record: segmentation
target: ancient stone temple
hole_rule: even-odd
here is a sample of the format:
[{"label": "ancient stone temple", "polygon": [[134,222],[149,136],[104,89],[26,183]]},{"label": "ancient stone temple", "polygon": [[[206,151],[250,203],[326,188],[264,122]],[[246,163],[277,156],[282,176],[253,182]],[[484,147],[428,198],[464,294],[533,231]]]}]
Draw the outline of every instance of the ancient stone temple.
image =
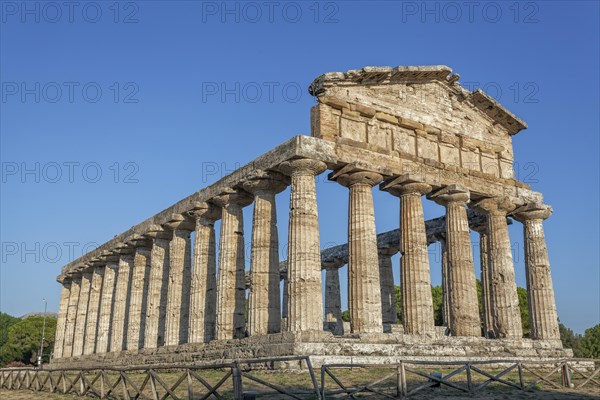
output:
[{"label": "ancient stone temple", "polygon": [[[561,345],[543,222],[553,213],[540,194],[514,178],[512,136],[528,126],[482,91],[466,91],[448,66],[372,67],[321,75],[308,88],[318,103],[311,109],[311,136],[296,136],[217,182],[190,195],[64,267],[58,279],[62,287],[53,363],[57,365],[125,365],[166,362],[207,362],[226,359],[299,354],[311,356],[315,361],[393,362],[398,359],[548,358],[569,356]],[[348,189],[348,244],[321,250],[315,177],[328,171],[328,178]],[[509,233],[509,223],[522,223],[532,338],[523,338]],[[434,326],[428,245],[441,242],[442,260],[444,327]],[[378,234],[374,217],[373,189],[397,197],[401,216],[396,230]],[[280,260],[277,220],[276,196],[290,186],[290,200],[287,260]],[[470,230],[479,236],[483,313],[479,309]],[[342,324],[339,268],[348,267],[349,324]],[[433,201],[445,207],[445,216],[425,222],[422,201]],[[394,284],[402,284],[402,324],[397,323]],[[253,206],[252,227],[243,227],[242,208]],[[400,282],[394,282],[392,256],[400,252]],[[243,255],[252,255],[248,272]]]}]

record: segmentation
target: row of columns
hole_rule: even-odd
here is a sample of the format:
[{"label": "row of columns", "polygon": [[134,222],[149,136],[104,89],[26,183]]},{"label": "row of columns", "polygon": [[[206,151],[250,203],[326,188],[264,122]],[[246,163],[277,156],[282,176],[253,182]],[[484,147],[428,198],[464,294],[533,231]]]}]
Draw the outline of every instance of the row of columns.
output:
[{"label": "row of columns", "polygon": [[[88,354],[232,339],[279,332],[283,324],[288,331],[323,330],[323,308],[320,246],[315,177],[327,169],[325,162],[309,159],[295,159],[283,163],[278,167],[282,173],[261,173],[244,183],[241,188],[229,190],[213,198],[210,203],[197,203],[186,215],[176,215],[163,226],[155,226],[92,263],[79,277],[73,277],[63,283],[54,357],[67,357]],[[447,320],[453,336],[479,336],[481,332],[466,206],[470,205],[487,216],[487,225],[480,235],[488,255],[482,262],[486,291],[483,300],[489,302],[490,316],[484,316],[485,327],[496,337],[516,338],[522,335],[515,281],[506,221],[512,205],[497,199],[484,199],[471,205],[469,191],[455,185],[435,190],[417,175],[401,175],[382,184],[381,188],[400,198],[400,248],[404,331],[411,334],[433,334],[434,326],[427,242],[421,197],[425,195],[446,207],[443,278]],[[377,247],[372,188],[384,179],[380,174],[347,166],[329,176],[349,189],[348,241],[349,245],[348,286],[351,332],[382,332],[382,324],[395,322],[395,298],[390,253]],[[534,207],[512,213],[524,224],[533,339],[550,339],[559,337],[547,254],[541,221],[551,214],[548,208]],[[280,305],[280,285],[275,195],[285,189],[291,183],[288,243],[288,273],[284,288],[284,311]],[[243,208],[254,202],[252,234],[251,279],[247,332],[246,327]],[[340,322],[338,265],[325,266],[327,291],[338,295],[328,296],[325,306],[325,322]],[[217,273],[214,224],[220,217],[221,223]],[[196,234],[192,253],[192,231]]]}]

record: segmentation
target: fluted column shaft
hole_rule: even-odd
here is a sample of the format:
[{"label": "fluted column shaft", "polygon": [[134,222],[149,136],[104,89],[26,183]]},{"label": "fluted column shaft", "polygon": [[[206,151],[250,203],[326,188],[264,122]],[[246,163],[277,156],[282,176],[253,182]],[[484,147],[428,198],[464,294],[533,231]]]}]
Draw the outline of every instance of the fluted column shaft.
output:
[{"label": "fluted column shaft", "polygon": [[97,334],[100,303],[105,265],[101,266],[98,266],[94,268],[90,289],[90,294],[87,314],[86,331],[84,342],[84,354],[87,355],[92,354],[96,352],[96,340]]},{"label": "fluted column shaft", "polygon": [[494,333],[496,337],[520,339],[523,335],[517,289],[508,228],[506,220],[507,213],[515,207],[503,198],[490,198],[479,201],[474,207],[486,213],[487,219],[487,230],[489,237],[489,254],[488,263],[491,293],[491,304]]},{"label": "fluted column shaft", "polygon": [[287,272],[283,279],[282,290],[282,311],[281,309],[282,324],[281,331],[288,331],[287,325],[288,317],[288,304],[289,300],[288,291],[289,286],[288,285]]},{"label": "fluted column shaft", "polygon": [[158,228],[149,234],[152,239],[152,245],[150,257],[150,276],[148,288],[146,314],[146,319],[144,343],[144,348],[155,348],[164,345],[167,299],[168,294],[169,270],[170,263],[169,258],[169,252],[170,242],[167,238],[171,234]]},{"label": "fluted column shaft", "polygon": [[77,314],[77,308],[80,294],[81,278],[80,276],[71,278],[71,281],[69,299],[65,325],[64,343],[63,348],[62,357],[71,357],[73,348],[74,336]]},{"label": "fluted column shaft", "polygon": [[150,271],[150,249],[146,243],[143,247],[136,245],[133,264],[131,290],[129,305],[129,319],[127,337],[127,350],[136,350],[142,348],[144,344],[144,338],[146,318],[147,294],[148,290]]},{"label": "fluted column shaft", "polygon": [[112,322],[112,317],[113,299],[116,281],[116,270],[118,266],[114,261],[108,261],[104,273],[101,296],[96,345],[96,353],[107,353],[109,348]]},{"label": "fluted column shaft", "polygon": [[397,323],[396,300],[392,260],[392,256],[398,250],[394,249],[386,249],[379,249],[379,266],[382,307],[382,324],[393,324]]},{"label": "fluted column shaft", "polygon": [[405,333],[414,334],[433,334],[435,328],[430,278],[430,273],[425,225],[421,196],[431,190],[431,186],[409,180],[405,183],[395,186],[400,198],[400,242],[401,264],[401,282],[403,306],[403,324]]},{"label": "fluted column shaft", "polygon": [[475,275],[467,214],[465,206],[469,198],[469,192],[461,188],[447,187],[433,194],[434,201],[444,205],[446,209],[446,240],[448,265],[450,320],[449,328],[452,336],[481,336],[481,328]]},{"label": "fluted column shaft", "polygon": [[321,273],[321,256],[316,195],[315,176],[326,170],[326,164],[317,160],[305,159],[286,161],[280,165],[281,170],[291,178],[290,204],[288,240],[288,316],[287,329],[294,332],[314,330],[321,331],[323,327],[323,307]]},{"label": "fluted column shaft", "polygon": [[168,346],[178,345],[187,342],[187,336],[188,332],[191,279],[191,230],[187,228],[182,229],[178,227],[174,227],[173,236],[170,243],[169,254],[170,267],[167,299],[167,306],[165,326],[165,345]]},{"label": "fluted column shaft", "polygon": [[325,268],[325,320],[328,326],[328,329],[331,330],[334,335],[343,335],[343,325],[341,305],[340,280],[339,276],[339,269],[336,265]]},{"label": "fluted column shaft", "polygon": [[93,273],[89,271],[83,273],[82,276],[79,300],[77,308],[77,318],[75,328],[73,346],[73,356],[78,356],[83,355],[87,318],[87,314],[90,294],[91,284]]},{"label": "fluted column shaft", "polygon": [[531,338],[539,340],[560,340],[560,335],[552,279],[543,225],[543,221],[551,215],[552,209],[548,207],[530,208],[515,214],[515,218],[523,223],[524,231],[525,260],[531,332]]},{"label": "fluted column shaft", "polygon": [[254,206],[252,231],[251,264],[250,274],[252,284],[250,289],[248,330],[251,336],[261,335],[279,332],[281,328],[281,305],[280,294],[279,249],[275,195],[287,187],[288,178],[280,174],[271,173],[249,181],[244,184],[244,189],[254,195]]},{"label": "fluted column shaft", "polygon": [[128,306],[129,302],[132,276],[131,272],[134,260],[132,255],[125,254],[120,256],[117,274],[117,280],[113,303],[113,319],[111,335],[110,352],[117,352],[125,350],[128,325]]},{"label": "fluted column shaft", "polygon": [[247,204],[252,198],[240,193],[232,193],[220,197],[217,201],[222,208],[220,239],[219,264],[217,300],[216,337],[219,340],[237,338],[243,338],[245,334],[245,302],[246,298],[245,287],[245,271],[243,215],[243,205]]},{"label": "fluted column shaft", "polygon": [[68,309],[69,305],[69,301],[71,286],[71,280],[66,280],[62,282],[62,287],[56,326],[55,341],[53,355],[54,358],[59,358],[63,357],[63,352],[64,340],[66,328],[66,322]]},{"label": "fluted column shaft", "polygon": [[217,289],[216,278],[216,239],[214,226],[216,219],[220,218],[220,210],[213,206],[204,204],[194,212],[195,219],[194,264],[192,274],[189,331],[188,342],[193,343],[209,342],[215,338],[216,310]]}]

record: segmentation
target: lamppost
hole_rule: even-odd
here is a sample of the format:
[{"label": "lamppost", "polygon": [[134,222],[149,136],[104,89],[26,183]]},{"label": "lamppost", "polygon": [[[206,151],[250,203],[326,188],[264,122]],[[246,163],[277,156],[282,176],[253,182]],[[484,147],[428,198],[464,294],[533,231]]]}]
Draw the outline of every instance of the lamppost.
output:
[{"label": "lamppost", "polygon": [[38,368],[40,368],[41,370],[42,364],[42,360],[43,350],[45,335],[46,315],[47,311],[47,302],[45,298],[43,298],[43,302],[45,303],[43,319],[42,338],[41,337],[40,350],[38,356]]}]

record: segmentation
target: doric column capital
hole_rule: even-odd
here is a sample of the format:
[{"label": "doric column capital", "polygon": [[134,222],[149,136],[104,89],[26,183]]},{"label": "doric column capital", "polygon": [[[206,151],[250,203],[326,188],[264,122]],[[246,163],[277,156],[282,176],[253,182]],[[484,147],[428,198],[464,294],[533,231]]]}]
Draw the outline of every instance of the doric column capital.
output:
[{"label": "doric column capital", "polygon": [[137,234],[135,234],[126,242],[135,249],[150,249],[152,245],[152,241],[145,237],[145,236]]},{"label": "doric column capital", "polygon": [[221,218],[222,211],[221,208],[213,204],[205,202],[196,202],[194,206],[187,214],[196,221],[197,225],[201,219],[208,221],[213,222]]},{"label": "doric column capital", "polygon": [[421,196],[430,192],[432,189],[431,185],[427,184],[421,176],[417,174],[406,173],[396,177],[380,185],[380,189],[388,192],[393,195],[398,197],[409,194],[415,194]]},{"label": "doric column capital", "polygon": [[551,216],[553,212],[552,206],[541,204],[529,203],[514,210],[511,215],[518,221],[523,223],[528,220],[544,220]]},{"label": "doric column capital", "polygon": [[457,203],[464,206],[466,205],[470,198],[470,193],[468,189],[460,185],[452,184],[454,185],[449,185],[435,191],[427,195],[427,198],[432,200],[441,205],[445,206],[453,203]]},{"label": "doric column capital", "polygon": [[485,213],[487,215],[505,215],[509,213],[515,209],[515,204],[510,201],[508,197],[498,197],[486,198],[473,203],[470,207],[477,211]]},{"label": "doric column capital", "polygon": [[172,231],[169,229],[165,227],[155,224],[154,224],[149,227],[148,231],[143,236],[151,240],[160,239],[168,239],[172,238]]},{"label": "doric column capital", "polygon": [[390,257],[398,253],[399,249],[400,248],[394,247],[381,247],[383,248],[378,248],[378,255],[381,256],[385,256]]},{"label": "doric column capital", "polygon": [[313,175],[311,176],[319,175],[327,169],[327,165],[323,162],[318,160],[306,158],[300,158],[286,161],[280,164],[279,168],[284,174],[289,176],[302,175]]},{"label": "doric column capital", "polygon": [[352,164],[347,164],[347,165],[331,173],[328,178],[335,181],[344,186],[349,188],[355,185],[365,185],[372,187],[378,184],[382,181],[383,177],[382,175],[376,172],[366,170],[359,168]]},{"label": "doric column capital", "polygon": [[336,270],[345,265],[346,263],[344,260],[336,258],[332,259],[334,260],[329,260],[322,262],[322,267],[327,270],[327,269]]},{"label": "doric column capital", "polygon": [[175,230],[192,231],[195,229],[195,221],[187,215],[183,214],[172,214],[170,220],[163,224],[163,227],[175,231]]},{"label": "doric column capital", "polygon": [[276,194],[286,189],[290,182],[289,177],[283,174],[275,172],[265,172],[261,171],[247,181],[242,184],[243,188],[254,195],[262,193],[269,193]]},{"label": "doric column capital", "polygon": [[247,192],[243,190],[239,189],[229,189],[214,197],[211,201],[212,202],[217,205],[224,208],[233,205],[244,207],[251,204],[253,200],[253,196]]}]

